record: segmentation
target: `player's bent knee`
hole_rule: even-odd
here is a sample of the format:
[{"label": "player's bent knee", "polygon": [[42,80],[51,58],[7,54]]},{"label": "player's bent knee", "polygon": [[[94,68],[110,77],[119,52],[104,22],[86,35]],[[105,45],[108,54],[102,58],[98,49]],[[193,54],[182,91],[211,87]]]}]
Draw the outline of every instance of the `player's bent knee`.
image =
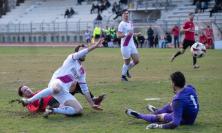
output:
[{"label": "player's bent knee", "polygon": [[53,87],[53,92],[54,94],[58,94],[61,90],[62,88],[59,83],[58,81],[54,81],[51,85],[52,89]]},{"label": "player's bent knee", "polygon": [[162,114],[158,114],[157,117],[159,122],[163,122],[164,120],[164,116],[167,114],[164,113]]},{"label": "player's bent knee", "polygon": [[83,108],[80,103],[76,100],[70,100],[68,101],[67,101],[63,104],[66,106],[70,106],[74,108],[75,110],[75,114],[79,114],[83,113]]}]

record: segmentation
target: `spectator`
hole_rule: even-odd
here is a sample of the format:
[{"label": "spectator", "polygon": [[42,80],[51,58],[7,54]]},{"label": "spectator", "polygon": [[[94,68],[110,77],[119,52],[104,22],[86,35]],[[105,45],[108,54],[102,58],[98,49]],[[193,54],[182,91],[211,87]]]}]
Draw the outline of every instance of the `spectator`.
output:
[{"label": "spectator", "polygon": [[207,38],[203,31],[202,31],[199,37],[199,42],[203,44],[207,47]]},{"label": "spectator", "polygon": [[119,0],[119,3],[124,4],[126,5],[128,2],[128,0]]},{"label": "spectator", "polygon": [[138,49],[140,44],[140,48],[142,48],[144,44],[145,40],[145,37],[141,34],[137,36],[138,43],[139,45],[137,47]]},{"label": "spectator", "polygon": [[157,48],[157,46],[159,43],[159,35],[157,33],[154,38],[154,47]]},{"label": "spectator", "polygon": [[100,37],[102,32],[100,27],[99,26],[95,26],[93,33],[94,40],[95,39],[99,39]]},{"label": "spectator", "polygon": [[212,29],[208,24],[207,27],[205,30],[205,34],[207,38],[207,46],[206,44],[207,48],[212,48],[213,44],[213,30]]},{"label": "spectator", "polygon": [[196,5],[195,13],[199,13],[201,10],[201,0],[197,0]]},{"label": "spectator", "polygon": [[122,11],[118,10],[116,13],[116,16],[112,19],[115,20],[122,15]]},{"label": "spectator", "polygon": [[149,44],[149,46],[152,48],[154,44],[154,32],[152,28],[151,29],[151,25],[147,31],[147,33]]},{"label": "spectator", "polygon": [[165,34],[164,41],[162,43],[161,48],[167,48],[168,47],[167,44],[172,42],[172,38],[170,34],[167,32]]},{"label": "spectator", "polygon": [[176,24],[171,31],[172,35],[173,33],[174,41],[174,48],[179,48],[179,33],[180,31],[178,26]]},{"label": "spectator", "polygon": [[109,1],[107,0],[103,0],[103,3],[106,9],[108,9],[111,5]]},{"label": "spectator", "polygon": [[69,18],[70,17],[70,13],[69,9],[66,9],[64,16],[64,18]]},{"label": "spectator", "polygon": [[85,39],[87,44],[91,42],[91,35],[89,31],[88,30],[84,33]]},{"label": "spectator", "polygon": [[103,18],[102,17],[100,13],[99,12],[96,18],[96,21],[102,21]]},{"label": "spectator", "polygon": [[219,11],[222,11],[222,2],[217,2],[213,8],[212,9],[211,11],[210,9],[210,17],[212,17],[213,13],[215,13]]},{"label": "spectator", "polygon": [[70,11],[70,17],[76,13],[71,6],[69,13]]}]

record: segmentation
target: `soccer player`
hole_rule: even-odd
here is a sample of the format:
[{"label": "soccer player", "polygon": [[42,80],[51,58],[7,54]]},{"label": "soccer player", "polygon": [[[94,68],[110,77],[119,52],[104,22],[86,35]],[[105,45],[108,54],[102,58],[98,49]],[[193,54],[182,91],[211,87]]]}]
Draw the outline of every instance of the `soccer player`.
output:
[{"label": "soccer player", "polygon": [[44,97],[51,95],[61,104],[58,108],[47,108],[44,114],[44,117],[47,118],[49,114],[56,113],[67,115],[72,115],[81,114],[83,110],[82,106],[81,105],[77,99],[69,93],[71,86],[77,82],[78,82],[81,89],[86,99],[91,107],[96,110],[102,110],[101,106],[94,103],[90,95],[86,80],[86,74],[83,66],[82,63],[85,59],[86,55],[91,51],[95,49],[100,45],[103,43],[104,39],[98,39],[100,40],[93,45],[92,44],[89,48],[81,49],[83,50],[76,49],[74,53],[72,53],[66,58],[61,67],[58,68],[54,73],[48,85],[48,88],[44,89],[32,97],[30,98],[24,98],[20,101],[25,105],[26,105]]},{"label": "soccer player", "polygon": [[[184,35],[185,33],[184,39],[182,45],[183,45],[182,49],[176,52],[171,58],[171,62],[173,62],[176,57],[184,53],[187,48],[187,47],[191,47],[195,42],[195,26],[193,22],[194,16],[194,14],[193,13],[189,13],[189,19],[185,22],[183,26],[182,31],[184,31]],[[193,67],[194,69],[199,68],[199,65],[195,64],[197,63],[197,58],[193,56]]]},{"label": "soccer player", "polygon": [[[121,51],[124,61],[124,63],[122,67],[122,75],[121,80],[124,81],[128,81],[127,77],[130,78],[131,78],[131,76],[129,72],[129,70],[139,63],[139,55],[133,39],[133,36],[136,36],[140,34],[141,33],[134,33],[133,28],[133,24],[129,21],[128,14],[128,10],[124,9],[122,13],[122,20],[119,25],[118,27],[117,36],[119,38],[121,38]],[[132,62],[131,60],[132,58]]]},{"label": "soccer player", "polygon": [[151,123],[145,128],[147,129],[160,128],[168,129],[172,129],[177,127],[180,125],[191,125],[194,123],[197,116],[199,110],[199,106],[197,94],[196,89],[191,85],[185,85],[186,81],[184,75],[180,72],[179,71],[172,73],[170,76],[172,83],[173,92],[175,93],[175,97],[174,95],[170,104],[166,104],[166,105],[159,109],[157,109],[154,107],[150,105],[148,107],[151,112],[154,112],[151,114],[142,114],[135,111],[131,109],[128,109],[124,112],[128,115],[136,118],[145,120],[146,121]]},{"label": "soccer player", "polygon": [[[46,96],[48,97],[44,97],[39,100],[33,101],[35,102],[30,103],[25,106],[28,110],[28,111],[33,113],[36,112],[44,112],[47,106],[56,107],[58,107],[59,104],[57,100],[56,100],[51,96]],[[29,98],[30,98],[37,94],[40,91],[35,92],[35,93],[27,86],[26,86],[23,85],[18,88],[18,94],[20,97]]]},{"label": "soccer player", "polygon": [[[28,110],[28,111],[33,113],[36,112],[44,112],[47,106],[54,107],[58,107],[59,105],[58,101],[54,98],[51,96],[46,96],[48,97],[44,97],[39,100],[37,100],[25,106]],[[28,86],[23,85],[18,88],[18,94],[20,97],[29,98],[30,98],[37,94],[40,90],[34,93]],[[90,95],[93,100],[93,101],[96,105],[100,105],[103,100],[104,100],[105,96],[105,94],[101,95],[97,97],[93,96],[93,95],[90,91]],[[77,82],[76,86],[74,83],[71,87],[70,92],[73,96],[74,95],[77,93],[82,93],[80,94],[84,95],[81,90],[79,85]],[[11,100],[14,101],[16,100]]]}]

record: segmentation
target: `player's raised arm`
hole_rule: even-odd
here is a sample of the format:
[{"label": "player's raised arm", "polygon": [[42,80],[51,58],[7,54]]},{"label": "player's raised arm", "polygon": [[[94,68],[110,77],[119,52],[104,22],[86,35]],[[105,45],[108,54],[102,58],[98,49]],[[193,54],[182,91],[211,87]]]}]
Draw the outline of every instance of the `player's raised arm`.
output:
[{"label": "player's raised arm", "polygon": [[94,44],[87,48],[80,50],[78,50],[82,47],[85,47],[85,45],[81,44],[83,45],[79,45],[75,48],[75,52],[72,56],[73,59],[80,59],[85,57],[86,55],[87,54],[91,51],[98,47],[100,46],[98,45],[101,45],[104,41],[104,39],[102,38],[100,39]]}]

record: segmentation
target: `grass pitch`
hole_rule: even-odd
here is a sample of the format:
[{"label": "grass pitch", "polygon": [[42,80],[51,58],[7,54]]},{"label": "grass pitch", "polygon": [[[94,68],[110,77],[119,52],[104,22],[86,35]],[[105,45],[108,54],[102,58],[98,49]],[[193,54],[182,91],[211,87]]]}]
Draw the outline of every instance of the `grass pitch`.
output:
[{"label": "grass pitch", "polygon": [[[192,59],[189,50],[183,55],[175,59],[173,63],[169,63],[169,58],[177,49],[139,49],[141,60],[139,65],[131,70],[133,77],[129,82],[125,83],[120,81],[120,74],[123,61],[120,53],[120,49],[109,49],[101,48],[94,51],[88,55],[84,64],[87,74],[87,79],[89,87],[94,94],[98,95],[105,92],[108,95],[103,104],[103,111],[99,112],[92,110],[88,105],[84,97],[79,94],[75,95],[84,108],[84,114],[80,117],[66,117],[62,115],[53,115],[46,119],[42,118],[41,114],[29,114],[21,105],[13,104],[11,105],[7,102],[12,99],[18,98],[17,93],[17,89],[22,83],[38,90],[46,87],[50,79],[52,74],[62,63],[69,53],[73,52],[73,48],[57,48],[49,47],[45,48],[39,47],[0,47],[0,59],[1,63],[0,68],[0,133],[68,133],[73,132],[78,133],[104,133],[108,132],[117,133],[130,133],[151,132],[155,133],[172,132],[187,133],[192,132],[205,133],[222,132],[222,89],[222,51],[216,50],[208,50],[206,57],[199,59],[198,62],[200,69],[194,70],[192,67]],[[200,111],[195,124],[192,126],[181,126],[174,130],[164,130],[158,129],[146,131],[145,128],[148,123],[144,121],[127,117],[124,112],[126,106],[144,113],[146,113],[145,105],[149,103],[157,106],[161,106],[170,101],[173,94],[170,83],[169,75],[176,70],[180,70],[184,73],[188,83],[192,84],[198,89],[200,107]],[[144,98],[160,98],[160,101],[145,101]]]}]

